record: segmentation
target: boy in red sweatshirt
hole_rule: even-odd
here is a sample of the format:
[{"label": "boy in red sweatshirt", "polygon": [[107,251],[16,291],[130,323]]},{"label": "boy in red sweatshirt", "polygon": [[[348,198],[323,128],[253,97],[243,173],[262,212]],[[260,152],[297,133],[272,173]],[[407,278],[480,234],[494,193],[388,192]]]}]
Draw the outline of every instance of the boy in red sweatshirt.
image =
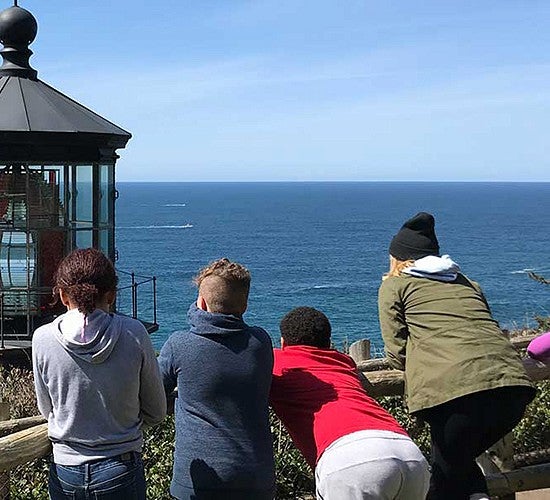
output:
[{"label": "boy in red sweatshirt", "polygon": [[429,485],[428,464],[420,451],[393,417],[365,393],[358,376],[355,363],[350,357],[331,348],[331,324],[322,312],[309,307],[299,307],[288,313],[280,323],[282,349],[274,349],[275,360],[270,398],[272,407],[289,432],[293,441],[315,472],[317,498],[322,500],[373,499],[403,500],[424,499]]}]

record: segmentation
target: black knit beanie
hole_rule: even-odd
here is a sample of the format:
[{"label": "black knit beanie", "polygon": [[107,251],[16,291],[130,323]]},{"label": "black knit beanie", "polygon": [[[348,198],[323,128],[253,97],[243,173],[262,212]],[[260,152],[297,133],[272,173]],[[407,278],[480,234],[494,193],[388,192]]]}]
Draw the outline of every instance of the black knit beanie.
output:
[{"label": "black knit beanie", "polygon": [[393,238],[390,244],[389,253],[398,260],[405,261],[411,259],[416,260],[429,255],[439,255],[439,244],[435,232],[435,219],[431,214],[424,212],[420,212],[404,223],[399,231]]}]

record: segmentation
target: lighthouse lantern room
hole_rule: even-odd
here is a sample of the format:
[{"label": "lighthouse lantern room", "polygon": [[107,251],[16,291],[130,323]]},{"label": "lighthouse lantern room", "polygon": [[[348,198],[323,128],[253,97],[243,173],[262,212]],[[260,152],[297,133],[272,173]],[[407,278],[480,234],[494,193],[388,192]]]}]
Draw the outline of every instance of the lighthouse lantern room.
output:
[{"label": "lighthouse lantern room", "polygon": [[30,341],[33,330],[60,312],[59,305],[52,304],[52,289],[55,270],[62,258],[75,248],[92,247],[100,249],[114,261],[115,255],[115,176],[116,150],[125,146],[132,135],[38,79],[37,72],[28,64],[32,53],[29,47],[37,33],[37,22],[31,13],[16,5],[0,12],[0,41],[4,47],[0,51],[3,61],[0,71],[0,339],[3,349],[6,341],[24,343]]}]

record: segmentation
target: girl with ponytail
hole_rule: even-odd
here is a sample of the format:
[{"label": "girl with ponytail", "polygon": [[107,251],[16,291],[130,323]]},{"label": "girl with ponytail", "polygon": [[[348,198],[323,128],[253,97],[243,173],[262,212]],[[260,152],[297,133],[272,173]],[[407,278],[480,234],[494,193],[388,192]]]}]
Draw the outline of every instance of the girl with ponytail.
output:
[{"label": "girl with ponytail", "polygon": [[117,277],[111,261],[97,249],[76,249],[62,261],[56,273],[54,293],[68,309],[66,313],[36,330],[33,337],[33,368],[39,409],[48,422],[48,431],[53,447],[53,462],[50,466],[49,491],[51,499],[83,498],[145,499],[145,481],[141,456],[143,425],[155,425],[165,417],[166,401],[154,350],[145,328],[136,320],[110,312],[116,293]]}]

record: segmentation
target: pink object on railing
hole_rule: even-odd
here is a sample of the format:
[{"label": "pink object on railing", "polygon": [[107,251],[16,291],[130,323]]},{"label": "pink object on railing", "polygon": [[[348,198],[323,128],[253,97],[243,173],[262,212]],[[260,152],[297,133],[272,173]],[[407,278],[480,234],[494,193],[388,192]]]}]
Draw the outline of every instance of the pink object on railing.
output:
[{"label": "pink object on railing", "polygon": [[527,351],[528,355],[532,358],[546,363],[550,363],[550,331],[545,333],[544,333],[531,341],[527,347]]}]

